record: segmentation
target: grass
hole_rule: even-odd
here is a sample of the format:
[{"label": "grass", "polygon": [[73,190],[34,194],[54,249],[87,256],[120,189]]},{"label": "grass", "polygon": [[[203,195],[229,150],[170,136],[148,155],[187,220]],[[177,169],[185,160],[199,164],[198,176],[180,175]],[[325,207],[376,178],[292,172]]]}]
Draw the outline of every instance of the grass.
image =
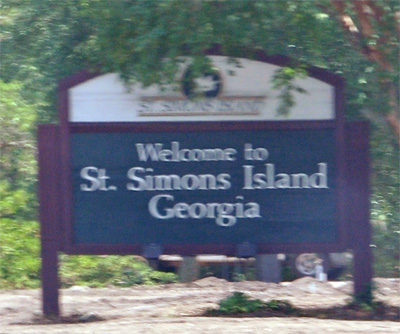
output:
[{"label": "grass", "polygon": [[327,308],[320,308],[306,309],[294,307],[290,302],[279,300],[272,300],[267,302],[257,299],[253,299],[241,292],[236,292],[219,302],[218,308],[206,310],[203,316],[216,317],[309,317],[323,319],[350,320],[357,320],[400,321],[400,308],[387,305],[381,302],[375,302],[369,305],[355,303],[353,299],[347,305]]}]

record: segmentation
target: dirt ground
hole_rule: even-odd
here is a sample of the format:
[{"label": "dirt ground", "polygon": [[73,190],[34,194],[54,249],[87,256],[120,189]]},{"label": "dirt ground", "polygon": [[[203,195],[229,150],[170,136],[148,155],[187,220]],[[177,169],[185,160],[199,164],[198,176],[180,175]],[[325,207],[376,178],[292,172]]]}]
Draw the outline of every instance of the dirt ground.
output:
[{"label": "dirt ground", "polygon": [[91,333],[102,334],[171,333],[175,334],[204,333],[220,334],[251,333],[257,334],[270,333],[288,334],[315,333],[353,333],[396,334],[400,333],[399,311],[400,307],[400,279],[375,279],[377,289],[374,294],[376,299],[391,307],[391,315],[381,316],[374,320],[365,320],[355,312],[351,316],[352,320],[345,320],[348,312],[331,313],[340,319],[330,319],[329,313],[319,317],[244,317],[206,317],[202,315],[206,309],[217,307],[219,301],[237,291],[243,292],[249,296],[266,301],[276,299],[288,301],[298,308],[309,310],[325,308],[339,309],[348,303],[352,292],[352,282],[320,282],[312,278],[303,278],[290,283],[284,282],[279,284],[259,282],[229,282],[212,276],[189,284],[174,284],[150,287],[142,286],[127,288],[119,288],[93,289],[85,287],[73,287],[61,290],[61,310],[63,318],[61,323],[45,321],[41,315],[41,290],[24,290],[0,291],[0,334],[82,334]]}]

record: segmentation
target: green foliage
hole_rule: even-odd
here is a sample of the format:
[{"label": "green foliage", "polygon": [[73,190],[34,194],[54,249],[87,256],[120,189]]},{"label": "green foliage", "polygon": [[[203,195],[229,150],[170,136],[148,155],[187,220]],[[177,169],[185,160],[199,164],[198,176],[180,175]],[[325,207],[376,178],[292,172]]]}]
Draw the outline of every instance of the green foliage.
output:
[{"label": "green foliage", "polygon": [[164,273],[155,271],[148,266],[143,260],[139,259],[135,256],[76,256],[60,255],[60,270],[59,270],[62,287],[68,287],[74,285],[87,285],[93,287],[104,287],[110,285],[126,287],[138,284],[144,284],[148,285],[155,284],[164,284],[176,282],[177,278],[175,274],[171,273]]},{"label": "green foliage", "polygon": [[300,93],[304,94],[308,92],[301,87],[295,84],[295,78],[306,78],[306,70],[300,66],[295,68],[285,67],[278,70],[274,75],[272,83],[274,89],[280,90],[279,96],[280,102],[279,107],[278,105],[277,113],[281,115],[289,115],[291,108],[296,105],[295,97],[294,97],[293,93]]},{"label": "green foliage", "polygon": [[36,106],[28,102],[23,96],[23,91],[21,83],[5,83],[0,80],[0,217],[0,287],[13,288],[29,288],[38,287],[40,281],[39,268],[40,264],[39,255],[39,230],[38,223],[34,220],[37,216],[37,205],[35,193],[36,179],[36,153],[34,133],[34,125],[36,118]]},{"label": "green foliage", "polygon": [[362,292],[356,295],[353,295],[352,299],[349,302],[347,306],[352,309],[359,309],[363,311],[372,312],[380,312],[386,306],[382,301],[377,301],[374,297],[374,293],[377,289],[374,283],[370,283],[372,284],[367,285]]},{"label": "green foliage", "polygon": [[395,143],[395,138],[389,134],[386,128],[381,125],[373,131],[371,143],[372,165],[373,169],[372,176],[371,216],[373,225],[374,265],[375,275],[385,277],[399,277],[400,273],[400,249],[399,245],[400,235],[400,187],[399,148]]},{"label": "green foliage", "polygon": [[40,278],[39,271],[40,262],[39,257],[39,232],[38,223],[34,220],[37,216],[37,205],[35,193],[36,179],[36,153],[34,133],[34,125],[36,117],[36,106],[27,102],[22,93],[22,85],[18,83],[5,83],[0,80],[0,127],[1,131],[0,142],[0,287],[15,288],[38,287]]},{"label": "green foliage", "polygon": [[[3,51],[1,76],[6,80],[24,80],[32,89],[36,85],[36,91],[44,91],[48,100],[54,102],[53,94],[58,80],[82,68],[120,73],[126,81],[139,81],[145,85],[170,82],[176,78],[175,74],[183,56],[193,56],[195,68],[203,68],[207,63],[204,51],[218,46],[222,54],[236,57],[257,58],[257,52],[262,50],[270,54],[281,54],[289,56],[300,64],[307,63],[326,68],[345,76],[349,83],[347,93],[352,104],[371,107],[375,113],[384,113],[388,105],[388,93],[379,83],[384,78],[398,84],[398,71],[387,73],[365,59],[361,49],[351,43],[338,22],[330,0],[308,1],[283,0],[277,1],[236,0],[232,1],[138,0],[121,1],[69,0],[55,2],[51,0],[29,1],[3,0],[0,8],[3,19],[1,38]],[[383,47],[394,68],[398,68],[398,54],[399,41],[396,32],[395,12],[400,9],[395,1],[386,1],[382,6],[382,23],[374,26],[377,34],[367,44],[376,42],[383,35],[388,41]]]},{"label": "green foliage", "polygon": [[[68,256],[61,253],[59,273],[62,287],[69,287],[73,285],[84,285],[94,287],[103,287],[111,285],[125,287],[140,284],[166,284],[176,282],[178,277],[174,274],[155,271],[148,266],[143,260],[133,256]],[[0,222],[0,288],[38,288],[40,284],[40,260],[39,229],[37,222],[19,221],[3,218]]]},{"label": "green foliage", "polygon": [[4,180],[0,180],[0,191],[1,195],[0,200],[0,217],[8,217],[15,216],[15,214],[24,210],[25,206],[29,201],[31,195],[27,191],[23,189],[19,189],[13,190],[11,189],[9,184]]},{"label": "green foliage", "polygon": [[5,218],[0,218],[0,288],[37,288],[40,284],[39,229],[37,222],[16,220]]},{"label": "green foliage", "polygon": [[292,266],[286,265],[284,265],[281,270],[282,281],[292,281],[298,278],[298,277],[295,272],[295,271]]},{"label": "green foliage", "polygon": [[176,283],[178,280],[178,278],[176,274],[172,273],[157,271],[151,271],[149,275],[149,281],[151,284],[155,284],[155,283],[159,284],[163,284]]},{"label": "green foliage", "polygon": [[348,304],[344,306],[340,306],[329,308],[315,308],[307,309],[303,308],[299,309],[294,307],[290,302],[278,300],[271,300],[267,302],[263,302],[257,299],[252,299],[240,292],[235,292],[220,302],[218,309],[209,309],[203,314],[206,316],[214,316],[255,317],[280,317],[284,316],[301,317],[310,317],[322,319],[351,320],[381,320],[398,321],[399,312],[397,307],[387,305],[381,302],[373,301],[370,303],[364,301],[362,302],[353,300]]},{"label": "green foliage", "polygon": [[[5,80],[23,80],[28,92],[41,95],[43,100],[54,105],[57,80],[83,68],[108,72],[118,72],[128,82],[138,81],[146,85],[154,83],[162,84],[176,80],[176,73],[183,56],[192,56],[195,74],[209,65],[204,51],[218,47],[220,53],[233,57],[256,59],[259,51],[290,56],[296,64],[310,64],[328,69],[345,77],[347,81],[346,95],[349,103],[346,112],[349,116],[358,117],[367,109],[379,117],[389,110],[389,90],[380,83],[387,81],[398,86],[399,81],[398,70],[389,73],[364,57],[362,48],[352,43],[341,27],[331,1],[321,0],[296,1],[292,0],[270,1],[241,0],[231,1],[141,0],[120,1],[70,0],[55,2],[51,0],[29,1],[3,0],[0,8],[2,17],[2,48],[1,77]],[[376,43],[383,35],[388,42],[379,46],[385,48],[385,54],[394,69],[398,69],[398,55],[399,39],[396,33],[396,22],[395,13],[400,8],[395,1],[378,1],[378,5],[382,6],[382,21],[374,26],[376,34],[367,44]],[[294,102],[290,93],[302,88],[293,86],[287,75],[293,68],[277,74],[283,81],[277,85],[282,87],[282,104],[279,112],[285,113]],[[40,111],[40,121],[53,119],[55,108],[43,107]]]},{"label": "green foliage", "polygon": [[276,300],[271,300],[265,304],[266,308],[275,311],[282,312],[286,314],[290,314],[294,312],[295,312],[295,308],[290,303],[286,301]]},{"label": "green foliage", "polygon": [[232,295],[223,300],[219,304],[219,312],[230,314],[239,313],[247,313],[254,312],[259,310],[263,307],[264,303],[260,300],[256,299],[251,299],[243,293],[239,292],[234,292]]},{"label": "green foliage", "polygon": [[217,310],[210,310],[205,313],[211,315],[224,315],[247,314],[262,311],[268,311],[279,312],[285,314],[293,314],[296,310],[289,302],[285,301],[276,300],[272,300],[268,302],[264,302],[258,299],[253,299],[241,292],[234,292],[234,293],[221,301]]},{"label": "green foliage", "polygon": [[5,83],[0,80],[0,127],[1,131],[0,142],[0,217],[18,217],[30,219],[35,219],[37,207],[34,194],[36,181],[36,156],[35,139],[33,134],[34,124],[36,116],[36,110],[34,105],[30,105],[21,95],[22,85],[17,83]]}]

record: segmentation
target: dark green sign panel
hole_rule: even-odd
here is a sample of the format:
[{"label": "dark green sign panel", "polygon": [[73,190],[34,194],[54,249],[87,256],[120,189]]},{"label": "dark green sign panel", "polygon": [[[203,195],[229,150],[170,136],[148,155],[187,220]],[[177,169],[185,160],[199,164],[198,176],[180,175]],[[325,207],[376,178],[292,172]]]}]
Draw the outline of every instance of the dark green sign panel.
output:
[{"label": "dark green sign panel", "polygon": [[261,130],[251,131],[235,130],[212,132],[147,132],[73,133],[71,139],[73,174],[73,190],[74,240],[76,244],[184,244],[225,244],[245,242],[256,244],[281,243],[336,243],[338,233],[335,221],[335,189],[336,185],[334,129],[314,129],[309,130]]}]

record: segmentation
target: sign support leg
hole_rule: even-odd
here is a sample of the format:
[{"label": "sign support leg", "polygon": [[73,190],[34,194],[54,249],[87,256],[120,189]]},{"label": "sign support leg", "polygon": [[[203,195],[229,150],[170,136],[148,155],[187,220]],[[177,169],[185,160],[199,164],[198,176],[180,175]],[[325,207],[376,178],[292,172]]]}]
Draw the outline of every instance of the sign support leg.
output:
[{"label": "sign support leg", "polygon": [[348,204],[349,220],[351,224],[351,231],[350,246],[353,250],[354,278],[354,295],[359,300],[367,303],[372,301],[372,279],[373,275],[372,264],[372,253],[370,247],[371,237],[369,193],[369,160],[368,156],[369,146],[369,128],[367,123],[355,122],[347,124],[347,146],[348,182],[347,186],[348,192]]},{"label": "sign support leg", "polygon": [[58,256],[57,241],[42,240],[42,249],[41,253],[42,259],[42,296],[43,306],[42,304],[43,314],[47,317],[57,317],[60,315],[59,304],[59,290],[58,263]]},{"label": "sign support leg", "polygon": [[42,286],[42,306],[43,314],[47,317],[57,317],[60,315],[59,304],[59,296],[58,257],[58,252],[61,248],[61,242],[60,237],[61,233],[59,224],[60,220],[59,177],[59,144],[58,127],[55,125],[40,125],[38,129],[39,167],[39,201],[40,203],[39,212],[41,227],[41,248],[42,266],[41,270]]},{"label": "sign support leg", "polygon": [[354,260],[353,258],[354,272],[354,294],[356,299],[362,302],[371,303],[373,298],[372,293],[372,265],[371,267],[372,260],[372,256],[370,247],[369,243],[362,242],[359,246],[355,247],[353,252]]}]

